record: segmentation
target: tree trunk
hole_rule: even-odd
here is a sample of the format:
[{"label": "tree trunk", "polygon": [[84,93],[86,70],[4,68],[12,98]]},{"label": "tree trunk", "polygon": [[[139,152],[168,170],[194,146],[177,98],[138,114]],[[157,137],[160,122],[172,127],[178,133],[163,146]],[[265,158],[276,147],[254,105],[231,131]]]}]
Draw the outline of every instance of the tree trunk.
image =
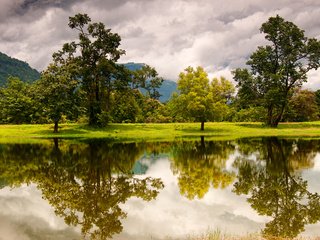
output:
[{"label": "tree trunk", "polygon": [[58,133],[58,121],[54,121],[54,133]]},{"label": "tree trunk", "polygon": [[201,131],[205,130],[204,129],[204,121],[202,121],[201,124]]},{"label": "tree trunk", "polygon": [[266,122],[267,126],[272,126],[272,122],[273,108],[271,104],[269,107],[268,105],[268,111],[267,115],[268,113],[267,118],[267,124]]},{"label": "tree trunk", "polygon": [[277,127],[279,123],[282,119],[282,118],[284,112],[284,108],[285,110],[286,105],[284,102],[281,108],[280,112],[276,118],[274,122],[275,126],[276,127]]},{"label": "tree trunk", "polygon": [[89,109],[89,125],[92,126],[97,126],[99,121],[98,115],[101,114],[102,110],[101,111],[100,103],[95,101],[90,103],[88,104],[90,104]]}]

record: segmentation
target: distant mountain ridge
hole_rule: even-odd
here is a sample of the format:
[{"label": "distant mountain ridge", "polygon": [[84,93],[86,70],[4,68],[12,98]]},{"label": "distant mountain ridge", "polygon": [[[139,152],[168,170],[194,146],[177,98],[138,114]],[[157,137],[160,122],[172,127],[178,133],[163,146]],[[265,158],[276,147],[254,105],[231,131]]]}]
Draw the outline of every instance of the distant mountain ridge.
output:
[{"label": "distant mountain ridge", "polygon": [[20,78],[22,81],[27,82],[32,82],[40,78],[40,73],[36,70],[30,67],[29,64],[23,61],[13,58],[10,57],[5,54],[0,52],[0,86],[2,86],[5,84],[8,77],[11,76]]},{"label": "distant mountain ridge", "polygon": [[[162,102],[165,102],[169,100],[173,92],[177,91],[177,84],[175,81],[169,80],[164,80],[161,87],[160,86],[159,92],[161,95],[160,99],[158,99]],[[137,70],[143,67],[144,65],[144,63],[138,63],[130,62],[128,63],[124,63],[123,65],[130,70],[135,71],[133,70]],[[144,92],[144,89],[141,89],[142,92]]]}]

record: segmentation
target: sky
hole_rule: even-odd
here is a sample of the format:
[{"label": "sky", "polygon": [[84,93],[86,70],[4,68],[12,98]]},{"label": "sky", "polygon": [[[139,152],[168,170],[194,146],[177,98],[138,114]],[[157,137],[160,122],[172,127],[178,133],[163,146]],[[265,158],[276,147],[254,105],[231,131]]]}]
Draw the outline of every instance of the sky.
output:
[{"label": "sky", "polygon": [[[244,67],[249,56],[259,46],[267,43],[260,31],[261,24],[277,14],[289,21],[293,22],[299,27],[305,30],[306,37],[314,37],[320,39],[320,25],[318,20],[320,13],[320,0],[314,0],[152,0],[0,0],[0,51],[12,57],[28,62],[30,66],[40,71],[46,68],[51,60],[52,53],[59,50],[65,42],[69,42],[77,38],[77,33],[68,28],[68,18],[78,13],[87,13],[91,18],[93,22],[102,22],[109,28],[121,36],[121,48],[126,51],[126,55],[120,58],[120,62],[136,62],[148,64],[156,68],[160,75],[167,79],[177,80],[179,73],[189,66],[203,66],[210,76],[224,76],[232,80],[231,71],[238,67]],[[320,71],[309,72],[309,80],[305,87],[313,90],[320,88]]]}]

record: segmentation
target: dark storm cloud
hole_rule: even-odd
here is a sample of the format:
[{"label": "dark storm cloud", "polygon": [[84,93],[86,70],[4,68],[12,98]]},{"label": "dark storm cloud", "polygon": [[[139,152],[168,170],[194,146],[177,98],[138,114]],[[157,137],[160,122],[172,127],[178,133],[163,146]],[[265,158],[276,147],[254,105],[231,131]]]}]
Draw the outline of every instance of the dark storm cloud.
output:
[{"label": "dark storm cloud", "polygon": [[17,10],[18,13],[23,13],[28,11],[31,9],[42,9],[44,10],[48,8],[53,7],[59,8],[68,9],[73,5],[78,2],[85,1],[85,0],[41,0],[24,0],[21,4],[19,8]]}]

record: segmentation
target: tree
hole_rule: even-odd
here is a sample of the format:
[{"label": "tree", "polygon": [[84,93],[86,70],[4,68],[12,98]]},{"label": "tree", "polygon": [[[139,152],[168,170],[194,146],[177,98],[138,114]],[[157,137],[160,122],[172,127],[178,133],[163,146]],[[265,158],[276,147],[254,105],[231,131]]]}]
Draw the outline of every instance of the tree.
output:
[{"label": "tree", "polygon": [[318,107],[319,115],[320,118],[320,89],[316,90],[314,94],[315,94],[316,102]]},{"label": "tree", "polygon": [[90,17],[86,14],[78,14],[69,18],[69,28],[79,31],[79,38],[78,42],[65,43],[60,51],[53,54],[53,58],[56,63],[63,64],[75,64],[79,69],[77,78],[81,81],[81,85],[87,96],[87,105],[89,120],[89,125],[101,125],[108,121],[108,115],[111,109],[111,96],[114,89],[126,88],[131,75],[126,71],[125,67],[116,63],[120,57],[126,51],[119,49],[121,38],[117,33],[112,33],[111,29],[107,29],[103,23],[91,23]]},{"label": "tree", "polygon": [[40,80],[35,83],[38,92],[37,97],[38,102],[41,102],[45,113],[46,113],[49,119],[53,121],[54,125],[54,132],[57,133],[58,131],[58,124],[61,119],[63,114],[70,117],[76,116],[80,113],[81,109],[80,100],[78,81],[74,78],[73,69],[70,65],[65,65],[59,66],[55,64],[51,64],[42,74]]},{"label": "tree", "polygon": [[213,113],[213,103],[214,105],[213,97],[209,83],[208,75],[207,74],[202,67],[197,67],[196,69],[189,67],[184,70],[186,71],[180,73],[178,81],[178,89],[180,92],[180,94],[173,98],[172,101],[173,111],[174,111],[173,115],[180,115],[184,118],[195,121],[201,122],[201,130],[204,130],[204,123],[207,121],[212,119]]},{"label": "tree", "polygon": [[311,121],[318,120],[319,118],[319,109],[317,103],[316,96],[315,92],[308,90],[303,90],[299,89],[294,91],[293,95],[289,101],[288,105],[288,109],[284,116],[284,119],[288,121],[302,122],[303,121]]},{"label": "tree", "polygon": [[0,118],[2,123],[13,123],[17,124],[26,123],[31,123],[35,120],[36,114],[38,110],[36,106],[35,102],[32,96],[32,91],[29,84],[22,82],[19,78],[13,77],[9,77],[5,86],[0,88]]},{"label": "tree", "polygon": [[220,121],[225,119],[229,111],[228,104],[232,97],[234,90],[232,83],[223,77],[219,79],[215,78],[209,84],[209,79],[207,74],[202,67],[198,67],[195,69],[191,67],[187,67],[184,72],[180,73],[178,81],[178,87],[179,93],[174,93],[167,105],[168,108],[171,113],[172,117],[175,121],[197,121],[201,122],[201,130],[204,130],[204,123],[207,121],[213,121],[215,120]]},{"label": "tree", "polygon": [[163,78],[158,76],[156,69],[148,65],[143,65],[141,69],[136,69],[138,70],[133,71],[132,88],[135,89],[140,87],[146,90],[147,92],[147,96],[154,99],[158,100],[161,96],[158,90],[161,86],[163,81]]},{"label": "tree", "polygon": [[307,72],[312,69],[318,69],[320,62],[320,42],[313,38],[309,38],[305,37],[304,32],[291,22],[286,21],[278,15],[276,17],[272,17],[266,22],[262,24],[261,32],[265,34],[265,38],[272,43],[263,47],[261,46],[252,54],[247,62],[251,70],[245,69],[237,69],[233,72],[235,81],[238,82],[239,91],[238,95],[243,101],[247,101],[252,104],[264,106],[267,112],[266,119],[266,125],[276,127],[281,120],[289,98],[292,93],[292,89],[301,86],[303,82],[307,81]]},{"label": "tree", "polygon": [[214,78],[211,82],[210,84],[214,102],[213,111],[214,111],[213,118],[214,121],[222,121],[227,119],[229,115],[232,110],[230,106],[231,103],[233,102],[235,89],[234,85],[228,80],[224,77],[219,77],[221,78]]}]

